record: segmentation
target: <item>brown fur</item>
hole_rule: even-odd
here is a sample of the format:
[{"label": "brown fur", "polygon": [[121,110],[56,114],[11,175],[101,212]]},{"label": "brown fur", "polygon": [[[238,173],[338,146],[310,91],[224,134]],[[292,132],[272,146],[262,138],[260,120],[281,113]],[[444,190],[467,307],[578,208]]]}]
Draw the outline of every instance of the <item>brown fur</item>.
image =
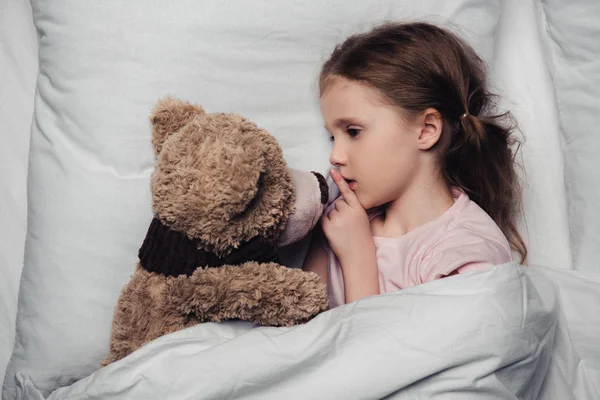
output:
[{"label": "brown fur", "polygon": [[166,137],[152,177],[153,209],[161,221],[175,230],[186,233],[191,239],[201,239],[206,250],[224,254],[241,243],[259,235],[273,242],[283,230],[288,216],[293,212],[294,196],[291,180],[281,149],[274,137],[251,122],[235,114],[217,113],[198,115],[179,131]]},{"label": "brown fur", "polygon": [[226,266],[218,268],[198,269],[190,276],[168,277],[146,271],[138,264],[131,280],[123,289],[116,308],[109,354],[103,362],[103,366],[120,359],[152,340],[169,333],[204,322],[238,319],[269,326],[289,326],[307,321],[315,315],[327,309],[327,289],[315,273],[284,267],[276,263],[262,264],[250,262],[239,266]]},{"label": "brown fur", "polygon": [[153,110],[150,117],[150,121],[152,125],[152,144],[154,148],[155,155],[158,155],[162,149],[162,145],[165,141],[168,135],[175,133],[189,122],[195,116],[204,114],[203,108],[198,105],[193,105],[188,102],[179,100],[171,96],[167,96],[159,101]]},{"label": "brown fur", "polygon": [[[239,115],[222,113],[206,114],[202,107],[168,97],[158,102],[151,116],[153,127],[152,141],[156,156],[156,166],[152,176],[153,211],[162,222],[173,230],[198,240],[200,249],[220,255],[228,254],[242,243],[260,235],[275,244],[283,232],[289,218],[295,211],[294,187],[282,151],[274,137]],[[102,365],[119,360],[153,339],[202,322],[240,319],[260,325],[289,326],[307,321],[328,307],[327,288],[316,274],[284,267],[276,263],[259,263],[252,261],[244,264],[202,269],[201,265],[190,275],[169,276],[145,270],[139,262],[129,283],[123,288],[115,309],[109,353]],[[314,190],[320,190],[317,182]]]}]

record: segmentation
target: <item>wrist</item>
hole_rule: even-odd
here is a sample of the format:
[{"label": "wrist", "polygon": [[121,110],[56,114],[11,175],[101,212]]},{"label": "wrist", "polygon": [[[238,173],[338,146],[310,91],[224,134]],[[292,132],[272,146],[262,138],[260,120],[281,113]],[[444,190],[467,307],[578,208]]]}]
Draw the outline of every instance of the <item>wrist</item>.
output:
[{"label": "wrist", "polygon": [[376,268],[376,249],[372,238],[368,238],[370,239],[365,241],[360,245],[352,246],[350,251],[338,257],[341,266],[343,270],[355,269]]},{"label": "wrist", "polygon": [[340,259],[340,265],[343,272],[345,299],[345,303],[350,303],[356,300],[374,295],[380,294],[379,277],[375,251],[371,252],[362,251],[361,255],[352,259],[348,258],[345,262]]}]

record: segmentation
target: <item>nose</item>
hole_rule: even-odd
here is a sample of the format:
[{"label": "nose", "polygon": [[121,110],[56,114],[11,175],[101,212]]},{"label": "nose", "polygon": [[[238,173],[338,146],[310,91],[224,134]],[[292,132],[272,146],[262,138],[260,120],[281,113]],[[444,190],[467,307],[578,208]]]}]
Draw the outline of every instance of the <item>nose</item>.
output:
[{"label": "nose", "polygon": [[332,150],[330,156],[329,160],[332,165],[338,167],[346,164],[347,160],[347,157],[342,147],[341,141],[337,141],[339,142],[334,142]]}]

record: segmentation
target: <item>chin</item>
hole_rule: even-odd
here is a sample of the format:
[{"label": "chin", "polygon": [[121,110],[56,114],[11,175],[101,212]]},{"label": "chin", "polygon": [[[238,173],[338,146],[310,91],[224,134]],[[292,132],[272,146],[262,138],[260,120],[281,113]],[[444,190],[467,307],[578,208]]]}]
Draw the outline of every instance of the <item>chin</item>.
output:
[{"label": "chin", "polygon": [[382,199],[374,196],[368,193],[363,192],[359,190],[354,192],[359,202],[364,209],[367,210],[378,207],[387,203]]},{"label": "chin", "polygon": [[375,208],[383,206],[389,203],[389,202],[384,201],[371,198],[362,198],[358,195],[357,197],[362,207],[366,210],[375,209]]},{"label": "chin", "polygon": [[359,202],[364,209],[367,210],[373,207],[373,203],[370,199],[365,196],[358,194],[356,194],[356,196]]}]

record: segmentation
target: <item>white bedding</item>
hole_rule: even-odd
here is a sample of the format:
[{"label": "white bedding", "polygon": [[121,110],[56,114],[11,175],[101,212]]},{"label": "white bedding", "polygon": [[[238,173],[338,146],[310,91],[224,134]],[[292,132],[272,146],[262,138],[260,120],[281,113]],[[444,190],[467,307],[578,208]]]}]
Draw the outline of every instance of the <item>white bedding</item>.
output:
[{"label": "white bedding", "polygon": [[[307,324],[291,328],[257,328],[242,322],[200,325],[160,338],[121,360],[68,387],[56,390],[47,399],[102,399],[106,400],[163,398],[226,399],[466,399],[549,399],[592,399],[600,397],[598,365],[588,365],[579,355],[589,349],[574,346],[563,333],[572,319],[565,319],[562,313],[571,305],[557,294],[554,278],[558,278],[572,289],[590,289],[589,283],[575,283],[567,274],[538,268],[530,269],[508,264],[479,272],[453,277],[397,292],[369,298],[325,312]],[[18,379],[25,400],[45,398],[25,374]],[[579,363],[575,376],[563,375],[570,363]],[[590,334],[600,334],[599,324]],[[594,298],[600,305],[600,294],[596,293]],[[599,307],[596,322],[600,319]]]},{"label": "white bedding", "polygon": [[120,291],[132,273],[140,245],[152,217],[149,184],[154,158],[150,144],[148,115],[156,100],[168,93],[203,105],[208,112],[235,111],[275,134],[291,167],[325,172],[328,164],[329,143],[320,119],[315,85],[320,64],[337,42],[350,33],[386,19],[425,18],[452,24],[487,58],[492,58],[499,0],[463,1],[432,0],[419,3],[408,0],[375,0],[368,2],[349,2],[345,0],[267,1],[254,2],[213,0],[98,2],[93,3],[70,0],[32,0],[33,16],[39,39],[39,71],[30,149],[27,240],[20,288],[15,343],[4,382],[3,397],[16,397],[15,376],[27,373],[44,393],[69,384],[94,372],[107,349],[114,306]]},{"label": "white bedding", "polygon": [[[272,330],[246,332],[247,326],[236,324],[196,328],[163,338],[119,364],[94,373],[106,349],[114,300],[130,273],[150,215],[148,183],[152,160],[146,117],[155,99],[169,92],[203,104],[210,111],[237,111],[275,133],[291,166],[324,171],[328,150],[315,102],[315,80],[319,65],[335,41],[380,19],[424,17],[456,27],[488,61],[493,85],[514,113],[525,136],[522,161],[526,169],[525,214],[521,227],[530,248],[530,264],[577,272],[532,269],[558,286],[557,309],[544,316],[557,319],[557,337],[539,399],[597,399],[600,373],[600,297],[600,212],[599,137],[592,128],[600,125],[600,24],[600,4],[594,0],[464,0],[416,2],[405,0],[273,2],[262,0],[250,3],[232,0],[143,1],[89,3],[72,0],[32,0],[34,13],[26,0],[0,0],[0,139],[0,237],[0,374],[8,361],[13,344],[17,288],[24,258],[26,266],[20,290],[17,344],[6,376],[3,400],[18,399],[17,388],[25,387],[30,398],[46,398],[54,388],[65,387],[52,395],[56,399],[89,388],[89,394],[121,388],[132,396],[161,387],[170,377],[200,391],[203,381],[195,382],[201,374],[184,375],[163,366],[164,361],[202,365],[205,355],[225,354],[247,343],[261,343],[256,351],[269,350],[280,338],[298,338],[297,349],[310,340],[336,363],[332,350],[348,356],[352,337],[327,351],[334,329],[327,320],[347,311],[346,323],[368,323],[379,315],[353,314],[354,310],[370,310],[371,300],[320,316],[317,321],[279,336]],[[304,366],[273,373],[285,383],[266,386],[265,375],[255,371],[257,393],[294,388],[290,373],[309,380],[317,359],[310,351],[285,362]],[[40,63],[29,175],[29,224],[26,228],[26,197],[27,159],[38,59],[34,20],[40,36]],[[429,296],[400,294],[382,297],[403,305]],[[227,335],[241,336],[213,348],[193,335],[206,335],[216,344]],[[374,368],[372,380],[389,375]],[[28,247],[23,259],[24,235],[28,229]],[[481,338],[503,346],[496,336]],[[310,383],[326,385],[325,375]],[[394,368],[408,368],[394,357]],[[402,374],[396,385],[409,382]],[[460,340],[461,331],[447,340]],[[534,287],[543,280],[531,277]],[[368,393],[362,386],[353,393]],[[439,362],[422,368],[439,368]],[[411,388],[396,394],[408,396]]]},{"label": "white bedding", "polygon": [[15,332],[15,322],[19,279],[23,263],[27,208],[26,183],[30,130],[33,112],[33,101],[37,71],[37,41],[32,19],[31,6],[27,0],[0,0],[0,187],[0,376],[3,376],[12,349]]},{"label": "white bedding", "polygon": [[600,26],[600,2],[593,0],[566,1],[562,0],[546,0],[539,3],[540,24],[544,34],[548,63],[551,68],[553,80],[552,85],[556,95],[556,106],[565,162],[564,179],[567,197],[571,251],[573,268],[580,271],[591,271],[600,272],[600,245],[600,189],[600,171],[598,157],[600,150],[600,136],[597,132],[597,128],[600,124]]}]

